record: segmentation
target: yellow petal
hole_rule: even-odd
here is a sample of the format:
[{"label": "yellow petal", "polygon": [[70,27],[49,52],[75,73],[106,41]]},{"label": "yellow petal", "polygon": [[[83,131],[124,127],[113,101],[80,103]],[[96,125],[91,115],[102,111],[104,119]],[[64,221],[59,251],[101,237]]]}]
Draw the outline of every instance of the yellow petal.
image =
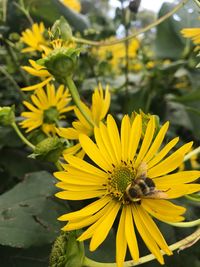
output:
[{"label": "yellow petal", "polygon": [[141,163],[150,146],[154,135],[155,129],[155,117],[153,116],[152,115],[148,123],[145,134],[141,147],[136,160],[135,163],[135,167],[137,168]]},{"label": "yellow petal", "polygon": [[200,184],[181,184],[179,185],[173,185],[173,187],[167,186],[158,187],[159,190],[166,191],[166,192],[168,199],[172,199],[180,197],[185,195],[194,193],[200,191]]},{"label": "yellow petal", "polygon": [[103,178],[107,177],[107,174],[100,169],[90,164],[83,160],[71,155],[64,155],[64,159],[72,166],[81,171],[85,170],[84,171],[92,174],[96,174],[101,177]]},{"label": "yellow petal", "polygon": [[[87,226],[93,224],[90,228],[94,228],[94,230],[96,226],[101,220],[102,216],[103,216],[110,210],[110,206],[108,203],[107,205],[93,215],[87,216],[80,218],[79,218],[75,220],[70,220],[69,223],[61,230],[69,231],[82,228]],[[80,239],[84,237],[82,236],[84,235],[80,236]],[[59,220],[61,219],[59,218],[58,218]],[[85,235],[87,233],[86,231]]]},{"label": "yellow petal", "polygon": [[137,208],[138,214],[140,217],[142,221],[146,228],[148,228],[148,229],[151,234],[151,235],[159,246],[166,254],[171,255],[172,255],[172,253],[167,244],[164,238],[156,225],[152,219],[149,215],[143,208],[142,206],[141,206]]},{"label": "yellow petal", "polygon": [[115,202],[115,204],[113,208],[104,220],[99,224],[95,230],[91,239],[90,246],[90,250],[92,251],[96,250],[97,247],[104,241],[108,234],[114,222],[121,205],[119,202]]},{"label": "yellow petal", "polygon": [[169,122],[166,122],[161,128],[154,141],[149,150],[145,156],[143,160],[145,163],[149,162],[159,149],[162,143],[169,126]]},{"label": "yellow petal", "polygon": [[190,150],[192,146],[192,142],[191,142],[184,145],[175,152],[168,157],[160,163],[150,169],[150,171],[148,168],[148,177],[151,178],[157,177],[168,173],[174,170],[179,166],[181,165],[184,155]]},{"label": "yellow petal", "polygon": [[81,134],[80,133],[79,140],[80,142],[82,147],[85,152],[98,166],[102,168],[102,169],[107,171],[112,169],[112,165],[109,164],[109,162],[107,162],[104,156],[97,147],[91,139],[85,135]]},{"label": "yellow petal", "polygon": [[100,196],[105,195],[106,191],[107,190],[98,190],[96,191],[86,191],[80,192],[74,191],[76,192],[72,191],[65,191],[59,192],[55,194],[56,196],[57,197],[61,199],[70,200],[80,200],[93,198],[98,197],[102,197]]},{"label": "yellow petal", "polygon": [[129,140],[130,134],[130,120],[128,116],[129,115],[125,115],[123,118],[121,125],[121,147],[122,159],[123,161],[127,161],[128,157]]},{"label": "yellow petal", "polygon": [[118,228],[117,232],[116,241],[116,257],[117,267],[123,267],[124,260],[126,255],[127,245],[127,243],[125,235],[125,220],[126,212],[124,207],[122,208],[122,212],[121,214]]},{"label": "yellow petal", "polygon": [[86,217],[93,214],[97,212],[101,209],[111,200],[110,197],[106,196],[105,196],[93,202],[80,210],[63,215],[60,218],[59,216],[59,220],[64,221],[70,220],[74,220],[78,219],[82,217]]},{"label": "yellow petal", "polygon": [[153,236],[151,234],[151,229],[144,224],[140,215],[138,211],[138,209],[136,205],[132,205],[132,212],[135,223],[136,226],[138,231],[146,245],[151,252],[157,259],[161,264],[164,264],[164,260],[159,248],[155,241]]},{"label": "yellow petal", "polygon": [[138,262],[139,260],[139,254],[138,245],[135,232],[134,227],[133,221],[132,214],[130,206],[126,206],[126,210],[125,227],[125,232],[126,238],[131,255],[134,260],[134,262]]},{"label": "yellow petal", "polygon": [[142,120],[141,115],[137,115],[134,120],[132,124],[130,133],[130,137],[128,153],[128,159],[132,161],[135,156],[139,143],[141,137],[142,129]]},{"label": "yellow petal", "polygon": [[107,204],[102,210],[104,210],[104,212],[101,216],[98,221],[97,221],[86,230],[77,240],[79,241],[83,241],[91,237],[92,237],[92,236],[94,232],[97,228],[107,217],[113,209],[115,207],[116,203],[115,201],[109,201],[111,202]]},{"label": "yellow petal", "polygon": [[200,171],[183,171],[181,172],[180,172],[164,176],[160,178],[155,178],[154,181],[156,184],[156,186],[167,186],[171,185],[171,186],[185,183],[189,183],[193,181],[194,181],[200,177]]},{"label": "yellow petal", "polygon": [[109,140],[107,140],[107,142],[106,143],[106,138],[108,139],[108,137],[106,133],[104,132],[102,136],[102,129],[100,133],[100,128],[95,127],[94,130],[94,134],[96,142],[97,145],[99,149],[106,159],[106,161],[110,163],[110,166],[111,164],[116,162],[115,158],[113,158],[112,153],[112,151],[110,151],[110,146],[108,144]]},{"label": "yellow petal", "polygon": [[119,163],[120,161],[121,163],[121,143],[118,129],[115,121],[111,115],[108,115],[107,118],[107,126],[108,132],[113,148],[115,152],[116,157]]},{"label": "yellow petal", "polygon": [[39,88],[43,87],[47,84],[52,80],[52,77],[49,77],[49,78],[40,83],[30,86],[21,88],[22,91],[28,91],[37,90]]},{"label": "yellow petal", "polygon": [[184,217],[180,216],[181,215],[184,213],[185,213],[186,209],[184,207],[178,206],[170,202],[165,200],[161,200],[157,199],[153,201],[149,199],[143,199],[141,203],[142,207],[153,216],[159,220],[161,221],[168,222],[178,222],[184,220]]},{"label": "yellow petal", "polygon": [[86,191],[94,191],[101,190],[106,189],[104,188],[106,187],[101,184],[92,185],[84,184],[75,184],[69,183],[65,181],[66,182],[58,182],[56,185],[56,187],[66,190],[79,192]]},{"label": "yellow petal", "polygon": [[163,159],[167,154],[177,143],[179,139],[177,136],[176,138],[172,139],[157,155],[149,162],[148,163],[148,167],[149,169],[155,165]]}]

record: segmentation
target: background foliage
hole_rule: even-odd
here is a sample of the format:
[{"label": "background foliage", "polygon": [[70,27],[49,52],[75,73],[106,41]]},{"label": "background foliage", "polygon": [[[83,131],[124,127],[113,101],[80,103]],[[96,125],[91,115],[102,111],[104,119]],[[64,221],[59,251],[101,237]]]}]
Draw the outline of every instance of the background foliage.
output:
[{"label": "background foliage", "polygon": [[[134,63],[126,64],[115,69],[111,62],[114,55],[111,48],[107,48],[107,56],[102,58],[92,49],[86,48],[80,57],[79,65],[74,78],[83,99],[89,102],[88,98],[97,82],[111,85],[112,101],[110,112],[114,113],[119,118],[123,114],[141,109],[145,112],[157,114],[162,122],[170,120],[172,126],[168,138],[179,135],[183,143],[189,140],[194,140],[194,147],[200,145],[200,126],[199,121],[200,91],[199,70],[195,68],[197,61],[192,43],[181,36],[180,32],[181,28],[198,26],[198,19],[199,14],[193,2],[189,1],[187,5],[155,29],[151,30],[139,37],[139,47]],[[42,162],[28,158],[30,152],[18,138],[10,127],[0,127],[0,233],[0,255],[2,267],[43,267],[48,266],[48,259],[52,243],[59,233],[61,225],[57,220],[58,216],[68,211],[78,209],[84,202],[80,204],[72,203],[67,204],[53,197],[56,190],[54,185],[55,181],[51,174],[55,169],[52,163]],[[113,16],[110,15],[113,10],[108,1],[81,0],[82,10],[81,14],[74,12],[60,4],[58,0],[24,0],[24,7],[30,11],[28,15],[19,8],[21,1],[13,0],[0,0],[0,59],[0,106],[11,105],[15,104],[16,112],[18,119],[23,108],[21,103],[24,96],[20,88],[31,84],[37,79],[28,75],[19,67],[27,64],[29,58],[28,54],[21,53],[22,45],[19,39],[21,31],[30,26],[30,18],[36,22],[43,21],[48,29],[62,14],[73,28],[74,35],[94,40],[100,40],[109,38],[117,34],[121,36],[132,30],[141,28],[150,23],[158,16],[162,16],[172,9],[174,4],[164,3],[158,14],[143,9],[136,14],[130,13],[129,9],[122,6],[116,9]],[[167,259],[165,266],[200,266],[199,243],[194,246]],[[86,254],[97,260],[114,261],[114,253],[113,242],[115,228],[106,241],[96,252],[91,254],[86,244]],[[158,223],[168,242],[170,244],[184,237],[192,231],[192,229],[183,230],[174,228]],[[199,201],[194,204],[190,200],[182,199],[181,204],[189,207],[187,217],[191,220],[198,218],[199,208]],[[154,262],[149,262],[146,266],[160,266]],[[127,23],[125,16],[129,12],[130,19]],[[69,122],[74,119],[71,115]],[[147,251],[142,247],[145,255]],[[190,163],[185,167],[190,168]]]}]

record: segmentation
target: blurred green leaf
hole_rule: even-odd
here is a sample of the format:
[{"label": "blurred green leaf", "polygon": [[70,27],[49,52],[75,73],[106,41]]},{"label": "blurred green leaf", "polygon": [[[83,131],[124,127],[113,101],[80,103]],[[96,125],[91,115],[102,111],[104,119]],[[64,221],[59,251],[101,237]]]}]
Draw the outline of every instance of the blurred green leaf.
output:
[{"label": "blurred green leaf", "polygon": [[89,22],[87,18],[87,17],[72,10],[64,5],[59,1],[55,0],[47,0],[43,1],[37,0],[26,0],[24,1],[26,6],[30,11],[31,15],[35,17],[45,21],[49,23],[49,24],[53,24],[57,18],[58,20],[62,14],[63,15],[71,26],[73,26],[74,29],[78,31],[82,31],[88,28],[89,26]]},{"label": "blurred green leaf", "polygon": [[[155,43],[155,52],[157,56],[161,58],[180,59],[185,48],[186,40],[181,35],[180,31],[184,28],[189,27],[193,27],[198,26],[198,12],[193,1],[188,1],[190,2],[172,16],[157,26],[157,31]],[[167,2],[162,5],[158,15],[160,17],[172,10],[175,5]]]},{"label": "blurred green leaf", "polygon": [[[24,181],[15,186],[14,188],[0,196],[0,227],[1,231],[0,240],[0,244],[20,248],[27,248],[34,245],[34,246],[47,244],[53,242],[57,235],[60,229],[60,225],[57,219],[61,211],[62,205],[56,202],[53,197],[56,191],[52,175],[44,171],[29,174],[25,177]],[[64,210],[67,211],[67,206]]]}]

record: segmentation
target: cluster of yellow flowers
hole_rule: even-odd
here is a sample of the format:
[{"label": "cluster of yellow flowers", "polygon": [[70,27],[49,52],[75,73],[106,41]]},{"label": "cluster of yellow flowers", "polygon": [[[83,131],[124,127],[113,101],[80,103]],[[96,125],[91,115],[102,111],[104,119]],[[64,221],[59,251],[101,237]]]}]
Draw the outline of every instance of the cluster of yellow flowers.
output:
[{"label": "cluster of yellow flowers", "polygon": [[[22,112],[23,121],[19,124],[29,132],[39,127],[47,135],[56,135],[75,142],[72,146],[63,151],[63,158],[67,162],[62,164],[64,170],[55,173],[55,177],[61,181],[56,185],[63,190],[55,195],[60,198],[67,200],[79,200],[95,198],[93,202],[80,210],[62,215],[59,220],[69,222],[62,228],[65,232],[90,226],[77,239],[81,241],[91,238],[90,247],[91,252],[97,249],[107,236],[118,214],[120,215],[116,238],[116,261],[118,267],[122,267],[128,248],[134,262],[139,262],[139,250],[136,235],[136,229],[148,248],[162,265],[164,261],[162,251],[168,255],[173,254],[160,231],[153,220],[152,217],[164,222],[179,222],[184,220],[183,214],[186,208],[174,204],[169,200],[178,198],[184,195],[200,191],[200,185],[194,182],[200,176],[200,172],[195,170],[174,172],[182,164],[184,156],[192,148],[192,142],[186,144],[172,152],[178,142],[178,138],[174,138],[162,147],[169,125],[168,121],[158,130],[154,115],[148,115],[148,120],[144,123],[142,114],[138,114],[132,118],[127,115],[123,116],[119,131],[115,119],[110,115],[104,120],[109,110],[111,98],[108,85],[104,91],[101,85],[94,89],[91,105],[89,107],[81,101],[81,106],[94,125],[89,123],[78,108],[70,104],[71,98],[68,88],[61,84],[57,89],[54,83],[54,77],[43,67],[33,60],[29,60],[31,66],[24,66],[23,69],[32,75],[39,77],[42,81],[35,85],[23,88],[24,91],[34,91],[30,96],[30,101],[22,102],[28,111]],[[37,51],[46,53],[51,48],[43,35],[45,30],[44,25],[41,23],[33,25],[31,30],[27,30],[22,33],[22,41],[28,46],[23,52]],[[124,45],[119,44],[112,52],[111,64],[116,67],[120,60],[123,64],[124,52]],[[72,127],[61,127],[60,120],[65,118],[65,113],[73,110],[77,119],[72,122]],[[129,45],[131,60],[135,57],[140,44],[135,38]],[[100,58],[105,58],[108,51],[100,48],[98,54]],[[85,153],[94,164],[87,162],[84,158]],[[77,5],[75,10],[80,11]],[[150,69],[153,64],[149,64]],[[70,1],[62,1],[66,3]]]}]

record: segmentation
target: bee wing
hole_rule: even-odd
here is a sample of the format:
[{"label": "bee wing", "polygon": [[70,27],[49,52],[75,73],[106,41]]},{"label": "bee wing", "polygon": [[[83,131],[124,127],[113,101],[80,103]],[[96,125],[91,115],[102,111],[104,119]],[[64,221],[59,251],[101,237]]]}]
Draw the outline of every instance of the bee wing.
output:
[{"label": "bee wing", "polygon": [[142,162],[139,166],[136,174],[136,178],[135,179],[141,178],[139,179],[145,179],[147,176],[147,164],[144,162]]},{"label": "bee wing", "polygon": [[167,199],[168,197],[167,193],[159,190],[153,190],[155,191],[150,191],[146,197],[145,195],[145,198],[158,199]]}]

